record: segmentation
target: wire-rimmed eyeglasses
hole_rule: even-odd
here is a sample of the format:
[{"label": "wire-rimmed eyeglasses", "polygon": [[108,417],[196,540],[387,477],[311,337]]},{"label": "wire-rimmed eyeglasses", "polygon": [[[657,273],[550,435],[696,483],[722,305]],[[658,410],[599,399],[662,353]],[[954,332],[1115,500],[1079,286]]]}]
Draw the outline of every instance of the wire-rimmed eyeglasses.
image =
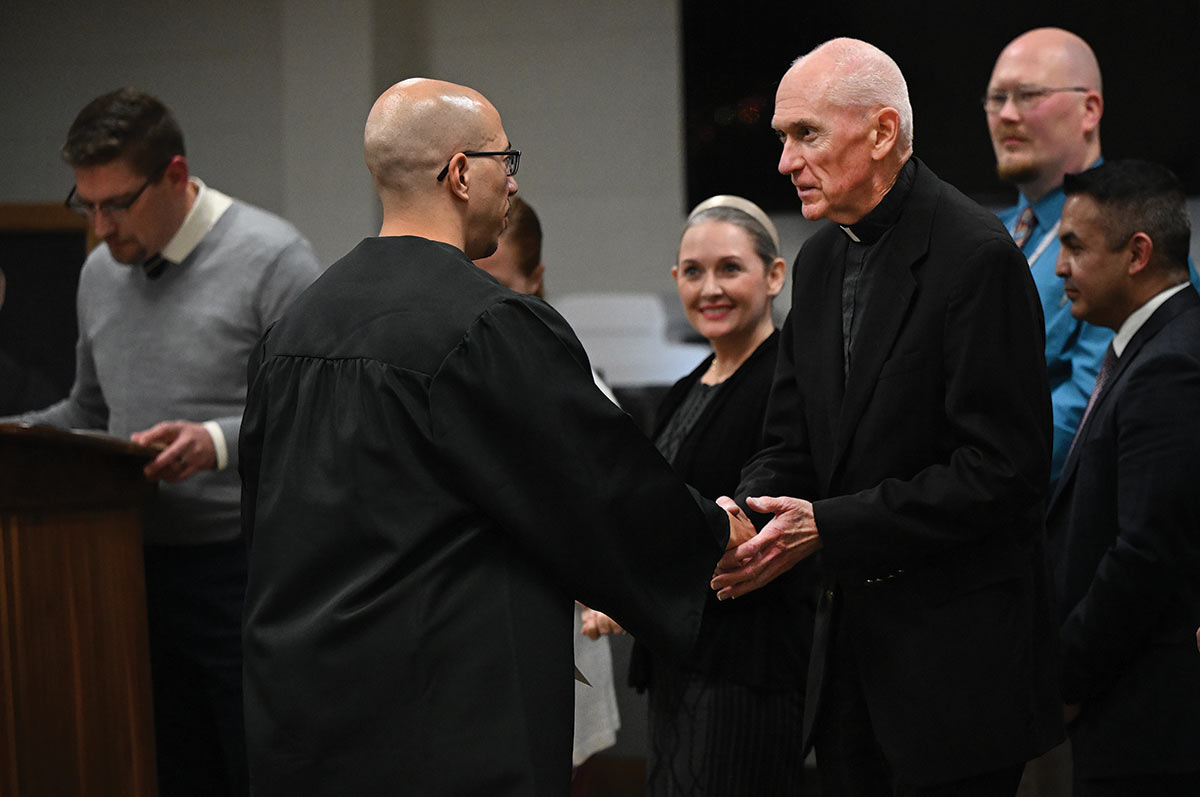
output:
[{"label": "wire-rimmed eyeglasses", "polygon": [[1018,111],[1023,113],[1028,111],[1048,95],[1052,93],[1067,92],[1087,92],[1091,90],[1083,86],[1065,87],[1047,87],[1026,86],[1015,88],[1011,90],[1001,90],[990,92],[983,96],[981,100],[984,110],[988,113],[998,113],[1004,108],[1010,98]]}]

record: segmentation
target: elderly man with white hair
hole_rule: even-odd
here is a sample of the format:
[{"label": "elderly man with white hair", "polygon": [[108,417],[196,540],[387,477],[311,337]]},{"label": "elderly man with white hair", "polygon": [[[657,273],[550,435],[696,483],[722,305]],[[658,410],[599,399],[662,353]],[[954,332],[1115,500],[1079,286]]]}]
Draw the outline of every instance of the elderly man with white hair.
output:
[{"label": "elderly man with white hair", "polygon": [[753,539],[726,554],[712,583],[721,599],[745,595],[819,550],[824,587],[815,626],[805,737],[816,745],[822,795],[1013,795],[1025,761],[1053,746],[1063,735],[1054,673],[1055,637],[1047,601],[1043,514],[1049,477],[1050,415],[1039,302],[1027,265],[1001,223],[913,158],[913,121],[904,78],[892,58],[866,42],[837,38],[796,61],[779,83],[773,123],[783,145],[779,171],[792,179],[806,218],[832,220],[809,239],[795,261],[791,312],[784,328],[765,428],[765,448],[744,468],[738,501],[769,521]]}]

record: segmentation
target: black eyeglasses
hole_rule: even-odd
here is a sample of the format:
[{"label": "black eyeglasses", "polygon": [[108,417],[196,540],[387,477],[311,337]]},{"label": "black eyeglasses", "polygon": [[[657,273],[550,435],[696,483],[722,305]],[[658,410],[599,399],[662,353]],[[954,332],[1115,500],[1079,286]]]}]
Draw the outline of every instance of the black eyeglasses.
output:
[{"label": "black eyeglasses", "polygon": [[[501,151],[465,151],[461,153],[466,157],[497,156],[504,156],[504,161],[506,176],[513,176],[517,173],[519,166],[521,154],[520,150],[512,149]],[[440,182],[447,176],[450,164],[448,161],[446,165],[435,178]]]},{"label": "black eyeglasses", "polygon": [[982,105],[987,113],[999,113],[1011,98],[1017,110],[1023,113],[1028,111],[1049,94],[1063,92],[1086,92],[1091,90],[1085,87],[1018,87],[1012,90],[1002,90],[989,93],[982,98]]},{"label": "black eyeglasses", "polygon": [[76,188],[74,185],[64,203],[65,207],[84,218],[90,219],[102,214],[110,220],[128,211],[146,189],[153,183],[161,179],[163,172],[159,173],[147,179],[139,189],[126,197],[105,200],[98,203],[86,202],[76,196]]}]

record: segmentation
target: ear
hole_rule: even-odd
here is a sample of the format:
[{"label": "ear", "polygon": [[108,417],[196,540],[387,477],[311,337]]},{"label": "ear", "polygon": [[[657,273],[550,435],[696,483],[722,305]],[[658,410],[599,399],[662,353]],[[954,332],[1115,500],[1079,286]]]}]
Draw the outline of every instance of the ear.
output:
[{"label": "ear", "polygon": [[459,152],[451,158],[447,175],[444,181],[455,196],[463,200],[469,200],[469,180],[468,169],[470,161],[463,153]]},{"label": "ear", "polygon": [[873,160],[879,161],[886,157],[896,146],[898,142],[900,123],[900,115],[894,108],[886,107],[875,112],[871,120],[870,137],[872,148],[871,156]]},{"label": "ear", "polygon": [[545,264],[540,262],[539,263],[528,278],[529,293],[541,297],[543,294],[543,287]]},{"label": "ear", "polygon": [[1153,241],[1145,232],[1136,232],[1127,243],[1127,248],[1129,255],[1129,263],[1128,272],[1130,276],[1136,276],[1144,270],[1150,261],[1153,254]]},{"label": "ear", "polygon": [[1089,91],[1085,96],[1084,114],[1082,122],[1084,134],[1088,134],[1098,129],[1103,112],[1103,99],[1099,93],[1094,91]]},{"label": "ear", "polygon": [[671,272],[671,276],[673,280],[678,281],[678,277],[679,271],[677,265],[672,265],[670,270]]},{"label": "ear", "polygon": [[179,189],[186,187],[189,177],[189,168],[185,157],[181,155],[176,155],[169,162],[164,172],[164,178],[169,185],[174,188]]},{"label": "ear", "polygon": [[767,293],[770,298],[776,297],[782,290],[786,276],[786,263],[783,258],[777,257],[771,263],[768,268],[767,275]]}]

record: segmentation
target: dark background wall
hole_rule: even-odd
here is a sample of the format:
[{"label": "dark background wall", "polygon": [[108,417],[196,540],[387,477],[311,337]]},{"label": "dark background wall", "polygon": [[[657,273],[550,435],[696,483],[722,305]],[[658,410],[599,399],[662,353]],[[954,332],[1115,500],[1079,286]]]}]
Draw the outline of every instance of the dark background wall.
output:
[{"label": "dark background wall", "polygon": [[1105,110],[1101,138],[1106,158],[1137,157],[1163,162],[1181,177],[1189,194],[1200,194],[1200,153],[1196,147],[1200,122],[1200,2],[1165,3],[1055,2],[958,3],[878,2],[788,3],[759,0],[712,2],[682,2],[688,206],[716,193],[738,193],[754,198],[768,210],[795,210],[794,190],[774,172],[780,147],[770,128],[776,84],[793,59],[829,38],[849,36],[872,42],[894,58],[906,76],[914,110],[916,153],[943,177],[983,203],[1005,204],[1015,193],[994,177],[994,161],[980,102],[997,55],[1006,43],[1030,27],[1059,26],[1076,32],[1091,44],[1100,62],[1104,80]]}]

